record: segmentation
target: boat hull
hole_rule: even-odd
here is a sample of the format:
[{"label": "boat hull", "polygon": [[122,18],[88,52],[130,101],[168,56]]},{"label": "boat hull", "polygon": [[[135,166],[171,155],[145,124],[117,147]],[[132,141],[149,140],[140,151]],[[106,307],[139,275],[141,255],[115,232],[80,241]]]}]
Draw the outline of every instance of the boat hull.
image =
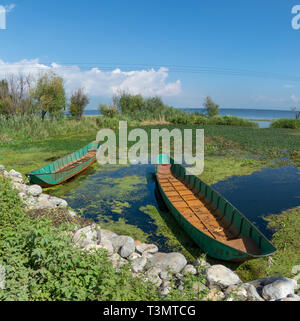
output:
[{"label": "boat hull", "polygon": [[[78,175],[84,171],[93,164],[96,160],[96,151],[99,147],[98,143],[93,142],[88,145],[72,154],[64,157],[38,170],[31,172],[27,174],[30,184],[37,184],[43,187],[49,187],[57,185],[67,181],[72,178]],[[76,165],[71,166],[72,163]],[[89,156],[90,152],[92,154]]]},{"label": "boat hull", "polygon": [[[236,217],[237,213],[241,216],[241,222],[244,222],[245,227],[248,223],[250,233],[257,239],[257,245],[259,242],[261,254],[255,254],[242,251],[218,240],[205,233],[191,223],[173,204],[170,200],[161,184],[157,174],[159,165],[156,168],[156,173],[158,188],[165,204],[178,223],[197,245],[208,255],[219,260],[238,262],[240,262],[255,258],[266,256],[275,252],[276,250],[272,244],[244,217],[234,208]],[[199,184],[205,184],[198,177],[193,176],[193,180],[199,180]],[[232,208],[233,206],[229,202],[228,203]],[[241,228],[241,232],[243,235],[242,226]],[[227,214],[225,210],[224,217]],[[186,175],[182,176],[186,178]],[[173,163],[172,167],[174,167]]]}]

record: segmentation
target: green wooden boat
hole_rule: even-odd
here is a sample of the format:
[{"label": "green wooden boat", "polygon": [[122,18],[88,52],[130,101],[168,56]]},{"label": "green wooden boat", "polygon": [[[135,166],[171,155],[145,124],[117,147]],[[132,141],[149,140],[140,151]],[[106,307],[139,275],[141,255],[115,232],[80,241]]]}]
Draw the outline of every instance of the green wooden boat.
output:
[{"label": "green wooden boat", "polygon": [[37,184],[43,187],[47,187],[59,184],[77,175],[89,167],[92,163],[96,161],[96,154],[97,150],[100,146],[100,142],[94,141],[89,144],[81,149],[71,154],[57,160],[37,170],[31,172],[27,174],[27,176],[31,184]]},{"label": "green wooden boat", "polygon": [[229,261],[243,261],[254,258],[257,258],[273,254],[276,250],[269,240],[238,210],[228,201],[212,188],[195,175],[186,175],[186,169],[181,165],[175,164],[173,159],[169,159],[164,155],[160,155],[156,167],[156,174],[158,186],[163,199],[168,208],[179,224],[185,231],[204,252],[210,256],[217,259]]}]

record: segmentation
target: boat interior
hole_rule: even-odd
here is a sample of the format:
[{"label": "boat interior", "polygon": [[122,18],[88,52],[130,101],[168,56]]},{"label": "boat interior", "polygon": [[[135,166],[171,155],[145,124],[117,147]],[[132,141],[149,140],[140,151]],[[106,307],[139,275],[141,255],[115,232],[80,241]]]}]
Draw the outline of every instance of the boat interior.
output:
[{"label": "boat interior", "polygon": [[[195,175],[187,180],[188,175],[183,175],[171,169],[171,164],[158,164],[157,177],[161,187],[168,198],[173,205],[192,225],[196,227],[204,233],[217,240],[231,247],[253,255],[260,255],[261,251],[258,246],[262,241],[261,235],[257,235],[257,243],[253,239],[253,235],[252,227],[250,226],[248,235],[244,233],[246,225],[243,218],[241,218],[239,224],[233,224],[234,217],[234,211],[229,219],[226,215],[226,209],[220,212],[220,206],[215,206],[212,201],[208,201],[207,193],[201,193],[201,187],[196,185],[202,181],[195,179]],[[178,165],[174,166],[178,166],[177,171],[180,170]],[[214,197],[211,194],[211,199]],[[241,215],[235,215],[237,217]]]}]

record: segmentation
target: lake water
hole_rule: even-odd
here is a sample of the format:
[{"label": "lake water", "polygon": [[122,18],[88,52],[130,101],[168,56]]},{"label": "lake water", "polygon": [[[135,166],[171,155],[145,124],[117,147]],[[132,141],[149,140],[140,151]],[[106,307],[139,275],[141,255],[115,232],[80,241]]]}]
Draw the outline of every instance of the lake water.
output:
[{"label": "lake water", "polygon": [[[102,222],[109,222],[118,225],[119,218],[127,223],[136,227],[148,235],[148,242],[152,242],[158,245],[161,251],[180,250],[188,249],[190,253],[197,252],[198,248],[178,225],[166,208],[156,187],[153,165],[109,166],[100,168],[96,165],[84,174],[50,191],[53,194],[66,199],[70,206],[86,217]],[[267,222],[261,217],[273,214],[278,214],[287,209],[300,206],[300,172],[295,166],[283,166],[279,168],[267,168],[246,176],[235,176],[217,183],[212,186],[236,207],[270,239],[272,232],[267,227]]]},{"label": "lake water", "polygon": [[[220,116],[230,115],[239,117],[247,119],[256,120],[260,128],[267,128],[270,126],[271,120],[282,118],[295,118],[295,113],[290,110],[273,110],[255,109],[233,108],[220,108]],[[197,112],[201,113],[205,112],[203,108],[183,108],[182,110],[193,113]],[[87,116],[95,116],[100,114],[98,110],[85,110],[84,115]]]}]

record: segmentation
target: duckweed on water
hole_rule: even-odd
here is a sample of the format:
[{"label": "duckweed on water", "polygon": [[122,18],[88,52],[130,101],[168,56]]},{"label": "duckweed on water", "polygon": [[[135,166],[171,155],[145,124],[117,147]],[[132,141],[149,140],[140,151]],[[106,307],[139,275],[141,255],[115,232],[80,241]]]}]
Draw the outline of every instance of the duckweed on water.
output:
[{"label": "duckweed on water", "polygon": [[139,228],[137,226],[129,224],[128,223],[124,218],[119,218],[119,220],[115,221],[112,220],[106,217],[105,218],[101,216],[100,218],[99,216],[99,222],[101,226],[101,228],[110,230],[111,231],[120,235],[126,235],[131,236],[134,240],[138,240],[142,242],[148,242],[148,239],[149,235]]}]

